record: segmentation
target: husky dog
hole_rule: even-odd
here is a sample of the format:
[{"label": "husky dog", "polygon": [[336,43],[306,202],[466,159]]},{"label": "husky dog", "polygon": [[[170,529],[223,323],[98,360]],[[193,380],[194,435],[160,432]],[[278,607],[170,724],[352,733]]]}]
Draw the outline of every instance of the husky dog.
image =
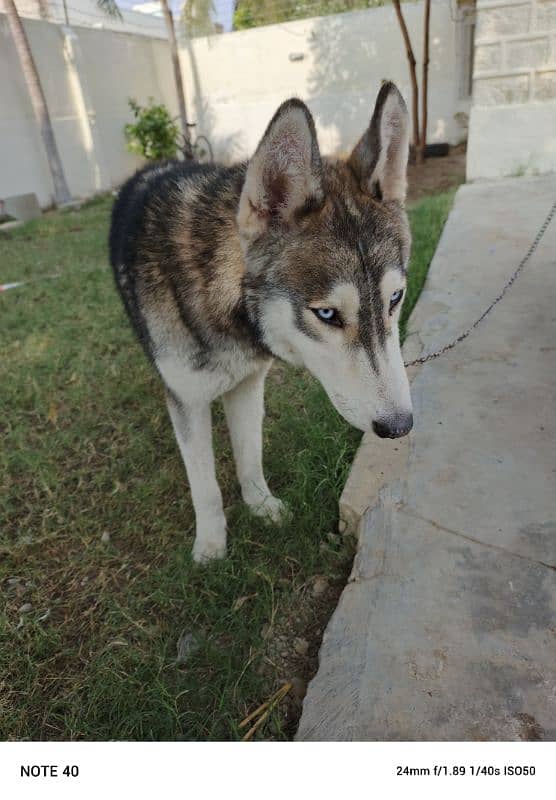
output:
[{"label": "husky dog", "polygon": [[294,98],[280,105],[250,161],[233,167],[172,162],[150,166],[138,172],[122,188],[114,205],[110,238],[111,261],[123,302],[141,343],[164,383],[169,413],[187,472],[196,516],[196,535],[192,557],[199,562],[226,555],[226,525],[221,494],[215,475],[211,426],[211,402],[222,396],[243,498],[254,513],[278,522],[286,509],[270,492],[262,470],[263,383],[274,357],[305,367],[320,381],[340,415],[364,432],[372,428],[378,436],[395,438],[407,434],[412,426],[411,398],[399,344],[398,319],[405,288],[410,236],[404,205],[408,151],[408,114],[398,89],[387,81],[380,89],[370,124],[346,162],[321,159],[312,116],[303,102]]}]

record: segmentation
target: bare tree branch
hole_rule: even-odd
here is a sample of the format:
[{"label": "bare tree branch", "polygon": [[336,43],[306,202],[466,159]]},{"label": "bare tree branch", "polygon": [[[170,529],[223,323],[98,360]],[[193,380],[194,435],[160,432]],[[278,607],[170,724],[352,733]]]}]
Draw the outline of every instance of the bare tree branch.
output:
[{"label": "bare tree branch", "polygon": [[425,0],[424,15],[424,29],[423,52],[422,74],[421,93],[421,101],[422,123],[420,142],[420,149],[421,153],[420,160],[424,159],[427,140],[428,106],[428,80],[429,58],[429,44],[430,20],[431,0]]},{"label": "bare tree branch", "polygon": [[20,63],[23,76],[26,84],[34,114],[43,142],[53,183],[55,205],[63,205],[71,202],[71,196],[66,180],[62,163],[57,146],[51,121],[44,93],[37,68],[23,24],[13,0],[3,0],[4,8],[14,44]]},{"label": "bare tree branch", "polygon": [[166,24],[174,73],[178,104],[179,114],[182,133],[185,143],[185,151],[190,153],[190,139],[185,100],[185,94],[182,76],[174,23],[173,16],[168,4],[168,0],[160,0],[161,5]]},{"label": "bare tree branch", "polygon": [[412,111],[413,133],[413,143],[417,159],[418,156],[420,140],[419,117],[419,97],[416,73],[416,62],[409,34],[401,8],[400,0],[392,0],[404,41],[409,66],[412,89]]}]

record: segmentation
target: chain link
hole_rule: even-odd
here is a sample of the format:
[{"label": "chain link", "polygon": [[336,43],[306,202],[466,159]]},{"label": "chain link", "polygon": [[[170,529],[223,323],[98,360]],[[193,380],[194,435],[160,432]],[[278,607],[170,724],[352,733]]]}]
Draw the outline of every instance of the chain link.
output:
[{"label": "chain link", "polygon": [[521,272],[536,250],[548,227],[556,213],[556,201],[555,201],[528,250],[498,296],[492,302],[475,322],[450,343],[437,350],[405,363],[406,368],[407,367],[423,364],[440,356],[453,348],[468,337],[488,315],[496,305],[500,302]]}]

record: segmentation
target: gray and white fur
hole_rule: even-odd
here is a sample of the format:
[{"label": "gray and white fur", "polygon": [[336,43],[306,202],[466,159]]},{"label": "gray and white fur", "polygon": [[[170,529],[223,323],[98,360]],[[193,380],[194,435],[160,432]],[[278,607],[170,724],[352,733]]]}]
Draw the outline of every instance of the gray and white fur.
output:
[{"label": "gray and white fur", "polygon": [[220,489],[216,480],[211,427],[211,402],[223,398],[243,499],[256,514],[277,522],[284,513],[283,503],[271,494],[261,467],[264,380],[274,357],[307,368],[321,383],[338,412],[357,428],[391,438],[407,434],[412,426],[411,396],[400,350],[398,322],[405,286],[411,236],[404,207],[408,150],[408,114],[403,99],[393,83],[382,84],[369,127],[346,161],[322,159],[311,114],[302,102],[293,98],[279,106],[250,162],[229,168],[172,162],[148,166],[123,185],[113,209],[110,243],[111,262],[122,300],[142,346],[164,383],[170,417],[187,472],[196,516],[196,536],[192,555],[197,562],[226,555],[226,523]]}]

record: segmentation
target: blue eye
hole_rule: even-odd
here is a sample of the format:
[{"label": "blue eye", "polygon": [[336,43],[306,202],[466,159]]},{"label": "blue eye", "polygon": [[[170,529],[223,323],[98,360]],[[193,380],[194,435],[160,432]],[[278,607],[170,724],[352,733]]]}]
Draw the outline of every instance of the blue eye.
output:
[{"label": "blue eye", "polygon": [[328,324],[334,325],[340,327],[342,326],[342,322],[336,309],[330,308],[312,308],[313,313],[322,321]]},{"label": "blue eye", "polygon": [[399,304],[403,296],[403,290],[398,290],[391,295],[389,309],[389,313],[391,314],[396,306]]}]

